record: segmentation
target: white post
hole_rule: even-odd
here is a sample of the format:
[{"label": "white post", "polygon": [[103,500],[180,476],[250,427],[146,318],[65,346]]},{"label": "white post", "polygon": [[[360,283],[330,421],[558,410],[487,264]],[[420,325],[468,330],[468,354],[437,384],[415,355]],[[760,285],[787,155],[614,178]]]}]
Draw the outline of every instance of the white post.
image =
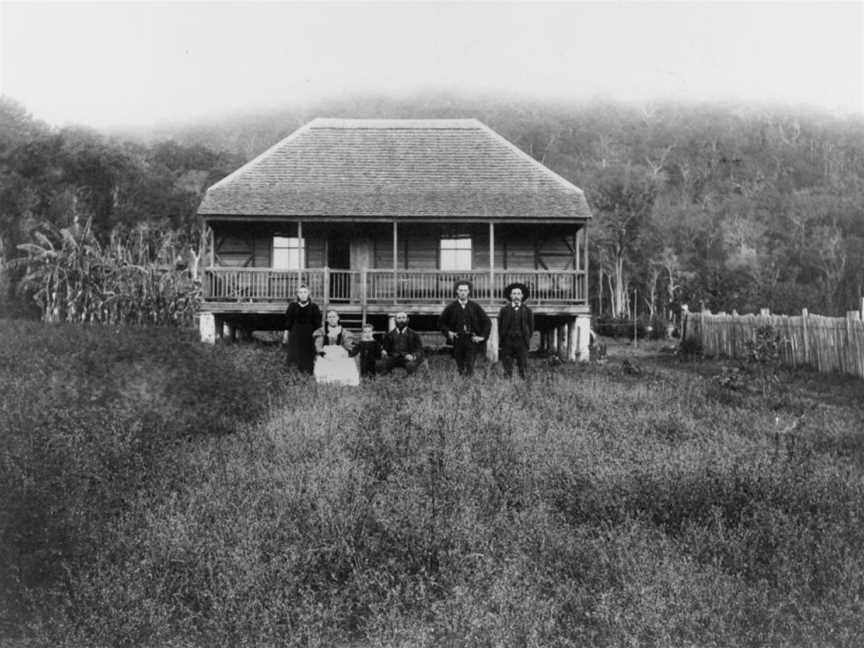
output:
[{"label": "white post", "polygon": [[558,358],[562,361],[566,361],[567,359],[566,332],[567,334],[566,325],[562,324],[556,328],[557,340],[557,352]]},{"label": "white post", "polygon": [[[584,265],[583,284],[583,292],[582,296],[586,305],[590,306],[589,293],[589,284],[588,279],[589,267],[588,244],[588,239],[587,220],[583,225],[584,232],[583,239],[583,261]],[[598,285],[600,293],[602,294],[602,286]]]},{"label": "white post", "polygon": [[590,349],[589,351],[591,320],[590,315],[586,314],[577,316],[575,323],[577,337],[577,341],[575,351],[580,362],[588,362],[590,359]]},{"label": "white post", "polygon": [[498,361],[499,341],[499,325],[497,316],[490,317],[491,324],[490,333],[486,343],[487,349],[487,357],[491,364]]},{"label": "white post", "polygon": [[[215,233],[212,227],[209,227],[210,254],[210,268],[215,267],[215,248],[216,244],[215,239]],[[864,302],[861,303],[864,305]]]},{"label": "white post", "polygon": [[577,318],[573,317],[568,319],[567,328],[567,361],[576,361],[578,352],[577,345]]},{"label": "white post", "polygon": [[216,326],[214,314],[209,312],[200,313],[199,320],[199,330],[201,337],[201,342],[209,344],[215,344],[216,340]]}]

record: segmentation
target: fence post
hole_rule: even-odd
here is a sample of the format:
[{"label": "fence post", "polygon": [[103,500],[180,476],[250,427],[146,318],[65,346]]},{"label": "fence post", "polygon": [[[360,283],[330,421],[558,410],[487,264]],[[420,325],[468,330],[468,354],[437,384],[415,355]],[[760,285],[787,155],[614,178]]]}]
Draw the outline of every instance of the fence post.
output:
[{"label": "fence post", "polygon": [[853,332],[854,322],[860,315],[858,311],[847,311],[846,316],[846,321],[847,349],[851,349],[851,345]]},{"label": "fence post", "polygon": [[803,341],[804,351],[804,364],[809,364],[809,346],[808,325],[807,321],[808,319],[808,308],[803,308],[801,312],[802,316]]},{"label": "fence post", "polygon": [[686,339],[688,330],[688,320],[689,310],[687,304],[681,304],[681,327],[680,338],[682,342]]},{"label": "fence post", "polygon": [[847,332],[847,343],[845,353],[846,358],[851,360],[850,366],[846,367],[846,372],[849,373],[860,375],[859,361],[860,363],[858,346],[856,343],[856,322],[861,320],[861,313],[856,310],[847,312],[846,324]]}]

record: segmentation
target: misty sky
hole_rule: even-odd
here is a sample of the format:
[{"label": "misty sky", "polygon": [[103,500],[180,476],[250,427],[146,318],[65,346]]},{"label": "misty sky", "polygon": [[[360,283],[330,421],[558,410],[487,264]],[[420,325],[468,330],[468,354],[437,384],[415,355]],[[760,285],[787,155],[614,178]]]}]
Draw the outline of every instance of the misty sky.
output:
[{"label": "misty sky", "polygon": [[726,99],[772,103],[809,104],[844,113],[864,113],[864,7],[863,3],[797,2],[739,3],[648,2],[468,4],[307,3],[19,3],[2,1],[0,8],[0,91],[23,103],[34,115],[55,124],[75,122],[98,127],[153,124],[355,93],[409,94],[418,91],[521,94],[550,99],[599,97],[637,101],[672,98],[695,100]]}]

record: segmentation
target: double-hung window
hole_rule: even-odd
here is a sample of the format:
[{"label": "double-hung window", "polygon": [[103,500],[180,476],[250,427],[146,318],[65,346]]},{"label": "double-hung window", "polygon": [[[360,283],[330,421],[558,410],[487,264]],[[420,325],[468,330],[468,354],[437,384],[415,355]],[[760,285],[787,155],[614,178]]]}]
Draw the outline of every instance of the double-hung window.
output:
[{"label": "double-hung window", "polygon": [[440,238],[440,270],[472,270],[472,241],[470,237]]},{"label": "double-hung window", "polygon": [[272,268],[276,269],[289,270],[295,270],[305,268],[305,256],[304,251],[301,245],[301,240],[297,237],[290,237],[274,236],[273,241]]}]

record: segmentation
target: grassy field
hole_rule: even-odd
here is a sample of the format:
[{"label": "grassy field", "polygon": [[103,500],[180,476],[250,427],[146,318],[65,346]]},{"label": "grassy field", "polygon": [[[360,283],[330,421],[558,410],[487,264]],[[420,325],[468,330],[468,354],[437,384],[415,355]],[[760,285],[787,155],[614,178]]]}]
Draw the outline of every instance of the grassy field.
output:
[{"label": "grassy field", "polygon": [[0,320],[0,644],[28,646],[860,646],[864,627],[864,382],[786,371],[768,396],[744,383],[718,380],[720,364],[641,355],[642,376],[626,375],[616,354],[603,366],[532,364],[532,381],[513,384],[492,373],[470,381],[458,378],[445,357],[435,357],[428,377],[380,379],[357,388],[320,387],[285,369],[277,349],[249,345],[208,347],[175,330],[84,328]]}]

